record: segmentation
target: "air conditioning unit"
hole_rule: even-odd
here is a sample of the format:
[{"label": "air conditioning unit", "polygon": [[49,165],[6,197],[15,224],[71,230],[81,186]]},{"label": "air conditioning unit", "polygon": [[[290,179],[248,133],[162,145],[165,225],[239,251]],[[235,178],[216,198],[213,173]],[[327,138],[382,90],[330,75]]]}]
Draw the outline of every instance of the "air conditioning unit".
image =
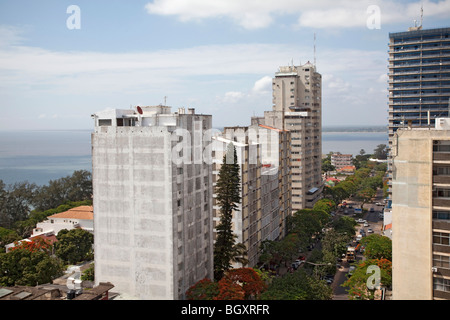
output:
[{"label": "air conditioning unit", "polygon": [[437,118],[435,121],[435,129],[440,130],[450,130],[450,118]]},{"label": "air conditioning unit", "polygon": [[437,271],[437,267],[432,267],[431,269],[433,273],[436,273]]}]

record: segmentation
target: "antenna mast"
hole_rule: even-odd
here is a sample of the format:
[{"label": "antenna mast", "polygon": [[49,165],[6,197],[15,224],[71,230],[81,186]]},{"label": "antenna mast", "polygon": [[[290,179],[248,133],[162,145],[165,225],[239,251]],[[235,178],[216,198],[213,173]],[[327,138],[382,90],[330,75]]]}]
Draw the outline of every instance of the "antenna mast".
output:
[{"label": "antenna mast", "polygon": [[315,69],[317,69],[316,66],[316,33],[314,33],[314,65]]},{"label": "antenna mast", "polygon": [[421,14],[420,27],[422,27],[423,23],[423,4],[422,2],[421,9]]}]

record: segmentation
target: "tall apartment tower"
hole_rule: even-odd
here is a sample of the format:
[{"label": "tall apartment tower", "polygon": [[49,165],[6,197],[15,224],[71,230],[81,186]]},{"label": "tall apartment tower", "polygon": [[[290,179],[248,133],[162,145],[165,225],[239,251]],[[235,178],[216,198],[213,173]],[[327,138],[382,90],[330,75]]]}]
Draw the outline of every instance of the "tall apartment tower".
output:
[{"label": "tall apartment tower", "polygon": [[201,158],[204,148],[209,144],[208,133],[212,124],[212,116],[195,114],[195,110],[182,108],[173,114],[167,106],[151,106],[129,109],[104,111],[94,114],[95,128],[92,136],[93,181],[95,272],[96,283],[107,281],[112,282],[119,293],[131,298],[157,300],[161,299],[172,300],[183,299],[187,289],[196,282],[206,277],[213,279],[212,186],[212,168]]},{"label": "tall apartment tower", "polygon": [[[388,120],[389,147],[392,147],[392,140],[397,129],[407,127],[409,123],[413,128],[433,127],[436,118],[449,116],[450,100],[450,28],[429,29],[425,30],[420,27],[411,27],[408,31],[389,34],[389,70],[388,74],[389,82],[388,108],[389,115]],[[388,161],[388,170],[391,175],[391,165]]]},{"label": "tall apartment tower", "polygon": [[390,144],[394,134],[398,128],[406,127],[410,122],[413,128],[434,126],[435,118],[447,117],[449,110],[450,88],[450,28],[431,29],[425,30],[420,27],[414,27],[405,32],[389,33],[389,130]]},{"label": "tall apartment tower", "polygon": [[415,300],[450,299],[450,149],[450,118],[437,118],[435,122],[435,128],[417,128],[411,127],[398,129],[393,137],[391,150],[393,174],[392,189],[392,223],[395,228],[392,234],[392,276],[393,300]]},{"label": "tall apartment tower", "polygon": [[292,210],[296,211],[306,208],[312,208],[321,195],[321,191],[323,187],[321,173],[322,139],[322,125],[321,76],[311,62],[298,66],[282,66],[275,74],[272,85],[273,89],[273,106],[272,111],[265,111],[264,118],[252,118],[252,123],[263,124],[291,132],[291,162],[292,190]]},{"label": "tall apartment tower", "polygon": [[[219,173],[228,144],[232,143],[235,147],[240,168],[240,178],[241,200],[233,214],[233,231],[236,236],[236,242],[244,244],[247,250],[248,267],[255,267],[259,260],[261,241],[268,240],[276,240],[284,237],[286,230],[286,217],[291,214],[290,200],[289,147],[289,132],[265,126],[253,125],[248,127],[225,127],[223,133],[214,137],[213,152],[213,181],[214,187],[219,177]],[[215,201],[215,195],[213,195],[213,202],[214,228],[219,223],[221,214],[220,208]],[[233,267],[242,267],[237,264]]]}]

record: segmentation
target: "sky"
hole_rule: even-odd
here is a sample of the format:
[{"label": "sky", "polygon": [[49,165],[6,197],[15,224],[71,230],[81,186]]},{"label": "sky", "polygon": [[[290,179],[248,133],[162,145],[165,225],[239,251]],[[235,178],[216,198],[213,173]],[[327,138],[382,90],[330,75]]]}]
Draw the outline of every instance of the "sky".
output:
[{"label": "sky", "polygon": [[387,66],[389,33],[405,31],[420,21],[423,6],[423,29],[450,27],[450,0],[397,1],[383,0],[135,0],[69,0],[0,0],[0,130],[39,130],[92,129],[94,124],[91,115],[105,109],[164,104],[171,106],[173,111],[180,107],[195,108],[197,113],[213,115],[213,127],[249,125],[251,116],[262,116],[264,111],[272,109],[271,82],[279,66],[316,62],[317,71],[322,74],[322,126],[372,126],[387,125]]}]

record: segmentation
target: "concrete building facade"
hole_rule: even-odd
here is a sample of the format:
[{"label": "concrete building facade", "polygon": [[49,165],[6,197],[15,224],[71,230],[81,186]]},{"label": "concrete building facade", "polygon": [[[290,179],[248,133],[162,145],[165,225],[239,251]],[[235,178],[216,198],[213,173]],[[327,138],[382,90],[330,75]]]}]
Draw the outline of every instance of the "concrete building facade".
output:
[{"label": "concrete building facade", "polygon": [[[247,249],[248,267],[255,267],[259,260],[260,243],[265,240],[276,240],[284,237],[286,230],[286,217],[291,214],[289,165],[290,157],[289,150],[290,132],[277,129],[266,126],[253,125],[248,127],[224,127],[224,132],[215,137],[215,142],[213,146],[214,153],[213,176],[214,186],[217,181],[227,145],[232,142],[236,150],[240,167],[241,195],[241,202],[233,213],[233,230],[237,237],[236,242],[244,244]],[[214,228],[220,220],[220,208],[213,199]],[[236,263],[235,267],[242,267]]]},{"label": "concrete building facade", "polygon": [[108,110],[94,114],[95,127],[92,137],[94,227],[95,243],[95,273],[96,283],[107,281],[113,283],[117,292],[136,299],[182,299],[187,289],[202,278],[213,278],[212,187],[212,174],[211,165],[202,160],[203,151],[209,143],[212,116],[195,114],[195,109],[179,109],[174,114],[168,106],[151,106],[132,109]]},{"label": "concrete building facade", "polygon": [[321,172],[322,140],[322,127],[321,74],[317,72],[314,65],[309,62],[300,66],[282,66],[275,74],[272,85],[273,93],[273,106],[272,111],[266,111],[263,118],[252,117],[252,124],[263,124],[291,132],[291,144],[290,148],[291,158],[291,168],[290,172],[292,177],[292,210],[296,211],[306,208],[312,208],[321,195],[321,191],[323,187]]},{"label": "concrete building facade", "polygon": [[353,166],[353,155],[351,154],[342,154],[338,152],[336,153],[331,154],[331,165],[333,165],[337,171],[338,170],[348,166]]},{"label": "concrete building facade", "polygon": [[391,152],[393,173],[392,190],[392,252],[393,256],[392,275],[393,300],[417,300],[450,299],[450,245],[449,241],[450,233],[450,119],[436,119],[436,129],[398,129],[394,135]]},{"label": "concrete building facade", "polygon": [[[450,90],[450,28],[424,29],[420,26],[410,28],[404,32],[389,33],[389,57],[388,88],[389,92],[388,99],[388,125],[389,147],[392,147],[392,140],[396,131],[400,128],[405,128],[409,125],[415,128],[434,127],[435,119],[449,116]],[[391,161],[388,161],[388,171],[390,175],[389,183],[391,183]],[[391,189],[389,189],[389,198],[391,198]]]}]

